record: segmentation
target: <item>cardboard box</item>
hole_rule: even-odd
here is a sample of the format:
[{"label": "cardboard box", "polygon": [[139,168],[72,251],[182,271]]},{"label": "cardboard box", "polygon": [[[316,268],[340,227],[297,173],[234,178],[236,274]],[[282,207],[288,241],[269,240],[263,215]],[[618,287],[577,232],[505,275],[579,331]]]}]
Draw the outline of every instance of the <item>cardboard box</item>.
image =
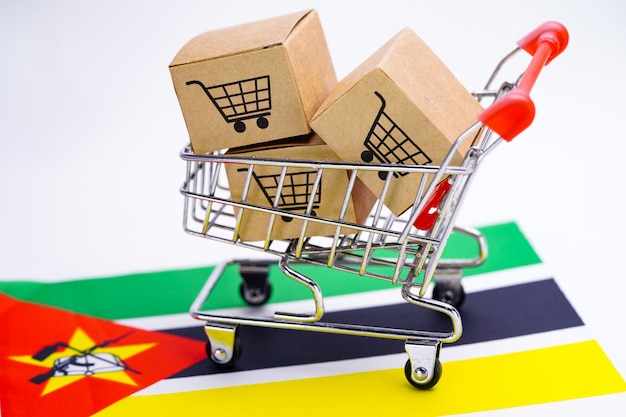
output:
[{"label": "cardboard box", "polygon": [[[317,191],[312,188],[316,174],[316,169],[311,167],[289,167],[286,172],[284,181],[277,208],[292,213],[305,213],[311,194],[313,194],[313,203],[312,212],[316,217],[339,221],[341,210],[348,189],[349,177],[346,170],[324,169]],[[226,154],[246,158],[266,158],[282,160],[328,161],[336,162],[341,160],[317,135],[313,135],[256,146],[231,149]],[[268,208],[273,208],[277,193],[277,187],[282,168],[280,162],[269,166],[255,164],[245,203]],[[242,241],[259,241],[265,239],[271,215],[261,211],[244,209],[239,235]],[[357,182],[354,187],[342,222],[360,223],[367,217],[374,201],[368,188]],[[241,202],[249,165],[232,163],[225,165],[232,200]],[[299,237],[302,225],[301,220],[276,215],[271,239],[289,239]],[[335,226],[309,222],[307,227],[306,236],[333,236],[336,230]],[[341,233],[354,233],[348,228],[344,228]],[[236,215],[241,211],[235,206]],[[355,205],[360,208],[355,211]]]},{"label": "cardboard box", "polygon": [[[315,114],[311,122],[312,129],[346,162],[396,163],[422,165],[426,164],[437,165],[441,163],[456,138],[476,121],[476,116],[483,109],[442,62],[414,32],[407,28],[401,31],[352,72],[339,82]],[[396,215],[402,215],[413,203],[421,174],[396,175],[391,179],[390,188],[384,203]],[[375,171],[360,173],[363,181],[376,195],[380,196],[384,182]],[[465,143],[454,156],[453,164],[460,164],[471,143]]]},{"label": "cardboard box", "polygon": [[336,84],[336,77],[318,14],[315,10],[301,12],[205,33],[190,40],[178,53],[169,66],[174,86],[187,127],[194,153],[201,154],[223,149],[307,134],[310,130],[309,121],[323,100]]}]

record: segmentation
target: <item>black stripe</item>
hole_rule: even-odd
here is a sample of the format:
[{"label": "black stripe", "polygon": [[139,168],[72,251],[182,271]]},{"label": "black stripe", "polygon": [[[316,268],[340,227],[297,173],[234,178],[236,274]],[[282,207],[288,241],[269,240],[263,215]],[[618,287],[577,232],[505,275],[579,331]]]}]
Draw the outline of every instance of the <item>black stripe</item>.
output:
[{"label": "black stripe", "polygon": [[[461,310],[465,332],[456,345],[488,341],[580,326],[583,322],[553,279],[544,280],[468,294]],[[404,341],[257,327],[241,326],[240,335],[242,346],[242,355],[234,368],[227,370],[218,369],[207,359],[172,376],[181,377],[312,363],[367,357],[404,352]],[[451,326],[447,318],[438,313],[420,308],[405,302],[401,304],[329,313],[325,314],[323,321],[359,324],[407,329],[448,331]],[[206,339],[202,326],[190,328],[171,329],[164,332],[205,341]]]}]

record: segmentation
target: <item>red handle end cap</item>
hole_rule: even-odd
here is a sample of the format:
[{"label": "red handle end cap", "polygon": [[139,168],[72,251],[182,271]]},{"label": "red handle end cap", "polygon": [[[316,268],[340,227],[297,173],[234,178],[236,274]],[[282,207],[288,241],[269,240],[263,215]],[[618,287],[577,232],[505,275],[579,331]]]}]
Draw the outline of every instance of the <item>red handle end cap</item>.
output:
[{"label": "red handle end cap", "polygon": [[533,121],[535,114],[535,106],[529,95],[526,91],[517,89],[510,92],[502,98],[494,103],[478,115],[478,119],[504,139],[510,141],[527,128]]},{"label": "red handle end cap", "polygon": [[569,34],[565,26],[558,22],[554,21],[548,21],[541,25],[517,42],[518,46],[533,56],[541,43],[547,42],[552,45],[552,52],[546,63],[548,63],[562,52],[567,47],[569,40]]}]

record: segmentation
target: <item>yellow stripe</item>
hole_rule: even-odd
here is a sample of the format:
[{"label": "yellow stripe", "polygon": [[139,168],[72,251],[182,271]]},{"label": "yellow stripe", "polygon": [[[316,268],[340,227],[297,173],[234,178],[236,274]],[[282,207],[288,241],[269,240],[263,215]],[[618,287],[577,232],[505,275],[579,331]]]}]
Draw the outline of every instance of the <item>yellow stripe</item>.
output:
[{"label": "yellow stripe", "polygon": [[197,413],[204,415],[222,411],[232,415],[276,416],[387,415],[411,413],[424,417],[466,413],[532,405],[622,392],[626,392],[626,384],[595,340],[510,354],[444,363],[442,380],[431,391],[421,391],[411,387],[405,379],[403,369],[394,369],[325,377],[170,394],[128,397],[97,414],[100,417],[130,415],[168,416]]}]

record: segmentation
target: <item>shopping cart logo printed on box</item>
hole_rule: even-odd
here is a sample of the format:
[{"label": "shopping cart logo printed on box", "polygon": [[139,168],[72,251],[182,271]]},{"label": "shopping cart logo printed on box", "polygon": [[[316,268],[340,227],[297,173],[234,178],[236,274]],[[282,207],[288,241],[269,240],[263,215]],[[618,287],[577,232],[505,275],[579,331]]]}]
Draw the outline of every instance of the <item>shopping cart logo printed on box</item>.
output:
[{"label": "shopping cart logo printed on box", "polygon": [[[416,165],[426,165],[432,162],[431,158],[393,121],[385,111],[386,101],[380,93],[376,91],[373,93],[381,100],[381,106],[375,118],[371,128],[364,141],[364,145],[367,149],[361,153],[361,159],[365,162],[371,162],[375,156],[380,163],[395,163],[404,164],[408,163]],[[382,171],[378,174],[382,180],[386,179],[388,172]],[[407,172],[393,172],[394,177],[405,176]]]},{"label": "shopping cart logo printed on box", "polygon": [[256,118],[256,124],[260,129],[264,129],[269,126],[269,122],[267,118],[271,113],[270,75],[264,75],[258,77],[222,84],[211,86],[207,86],[202,82],[198,80],[191,80],[186,82],[186,85],[199,85],[205,92],[227,123],[234,123],[234,130],[240,134],[246,130],[245,120]]},{"label": "shopping cart logo printed on box", "polygon": [[[321,202],[321,193],[322,185],[320,180],[315,191],[313,189],[317,172],[313,171],[305,171],[286,173],[281,185],[280,173],[276,174],[260,175],[252,170],[252,176],[267,200],[273,207],[290,211],[296,211],[307,210],[310,197],[312,197],[311,215],[316,216],[314,209],[319,209]],[[293,220],[290,216],[281,216],[283,221],[288,222]],[[238,172],[248,171],[248,168],[239,168]]]}]

